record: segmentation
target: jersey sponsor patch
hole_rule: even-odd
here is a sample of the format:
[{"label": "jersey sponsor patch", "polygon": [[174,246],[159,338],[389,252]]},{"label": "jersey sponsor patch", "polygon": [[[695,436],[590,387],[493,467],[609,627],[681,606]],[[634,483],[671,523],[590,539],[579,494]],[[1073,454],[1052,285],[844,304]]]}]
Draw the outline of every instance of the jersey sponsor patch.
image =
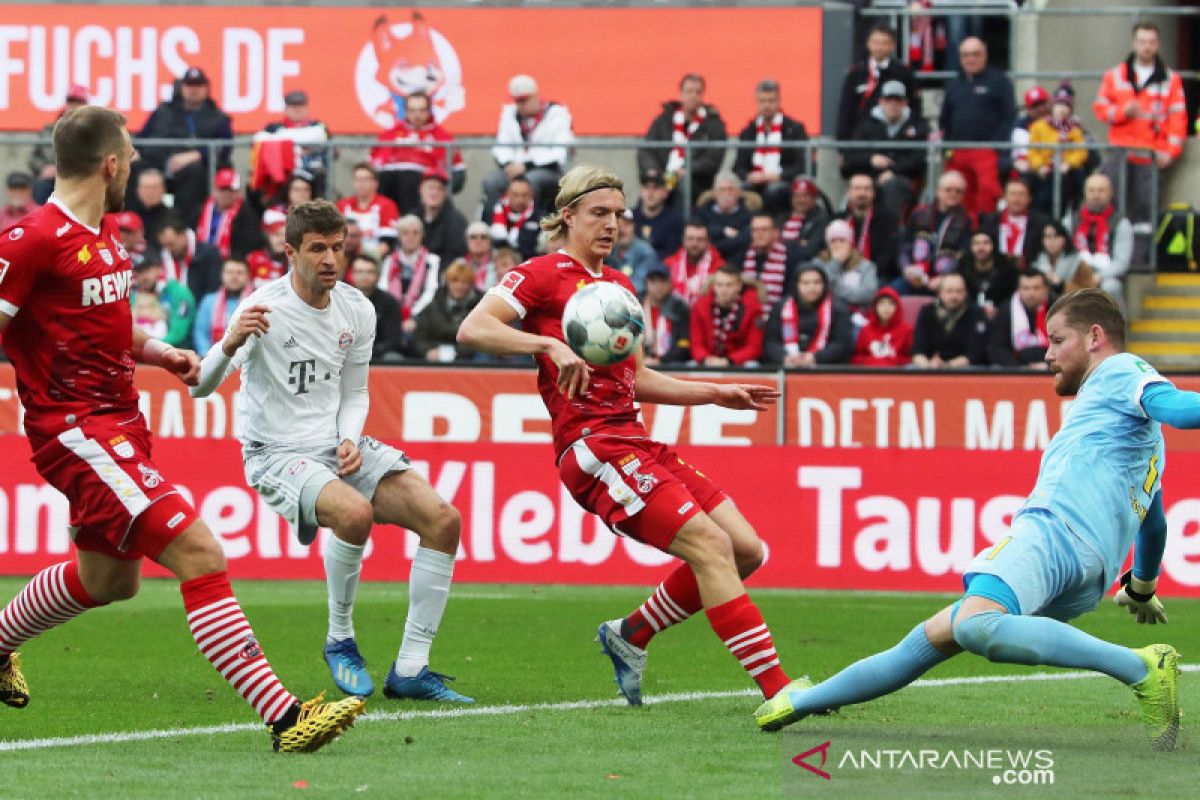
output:
[{"label": "jersey sponsor patch", "polygon": [[178,512],[170,518],[166,524],[168,529],[172,530],[178,526],[187,516],[184,512]]},{"label": "jersey sponsor patch", "polygon": [[524,274],[514,271],[510,271],[505,274],[499,285],[510,292],[514,292],[526,277]]},{"label": "jersey sponsor patch", "polygon": [[694,505],[693,501],[689,501],[681,506],[677,511],[677,514],[682,515],[688,512]]},{"label": "jersey sponsor patch", "polygon": [[108,440],[109,444],[115,454],[123,458],[132,458],[135,453],[133,444],[126,439],[124,435],[119,435]]},{"label": "jersey sponsor patch", "polygon": [[617,465],[626,476],[630,476],[640,467],[641,463],[640,459],[636,455],[631,453],[617,460]]}]

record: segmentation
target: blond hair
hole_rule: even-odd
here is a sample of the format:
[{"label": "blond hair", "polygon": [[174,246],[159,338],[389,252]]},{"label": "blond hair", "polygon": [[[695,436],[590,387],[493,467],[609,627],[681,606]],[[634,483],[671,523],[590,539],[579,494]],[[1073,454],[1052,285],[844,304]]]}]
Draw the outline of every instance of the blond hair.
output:
[{"label": "blond hair", "polygon": [[448,282],[453,279],[463,278],[470,281],[474,281],[475,275],[475,270],[462,259],[455,259],[445,270],[443,274],[443,282]]},{"label": "blond hair", "polygon": [[623,181],[612,171],[603,167],[588,165],[578,165],[567,172],[559,181],[559,190],[555,200],[555,212],[543,218],[540,223],[541,230],[548,233],[552,241],[565,239],[568,228],[564,219],[563,212],[587,194],[600,189],[614,189],[623,193],[624,189]]}]

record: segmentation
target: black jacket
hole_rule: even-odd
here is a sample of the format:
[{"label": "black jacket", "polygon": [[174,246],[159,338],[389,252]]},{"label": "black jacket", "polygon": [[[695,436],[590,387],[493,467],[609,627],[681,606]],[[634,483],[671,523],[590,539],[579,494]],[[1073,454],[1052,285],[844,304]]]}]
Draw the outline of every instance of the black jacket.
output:
[{"label": "black jacket", "polygon": [[386,354],[402,354],[402,311],[398,300],[387,291],[377,288],[368,297],[375,311],[376,319],[376,333],[372,353],[372,360],[379,360]]},{"label": "black jacket", "polygon": [[443,269],[455,260],[464,257],[466,253],[466,237],[467,221],[464,215],[455,208],[448,198],[437,215],[430,221],[425,221],[425,210],[422,205],[417,212],[424,222],[423,244],[429,251],[438,255]]},{"label": "black jacket", "polygon": [[[1014,367],[1028,365],[1044,361],[1047,347],[1027,347],[1019,351],[1013,351],[1011,302],[999,307],[998,312],[991,325],[988,347],[988,353],[991,363],[997,366]],[[1035,320],[1030,320],[1031,328]]]},{"label": "black jacket", "polygon": [[1016,114],[1013,85],[1005,73],[989,65],[981,73],[969,77],[961,73],[947,84],[938,123],[946,141],[989,142],[1009,142]]},{"label": "black jacket", "polygon": [[[1017,265],[1022,272],[1036,261],[1042,250],[1042,233],[1047,223],[1052,221],[1050,217],[1042,212],[1031,208],[1028,212],[1028,217],[1022,249],[1023,264]],[[998,212],[981,215],[978,230],[990,232],[998,245],[1000,241],[1000,224],[1002,212]]]},{"label": "black jacket", "polygon": [[212,245],[197,241],[195,247],[195,252],[188,269],[187,286],[192,293],[194,297],[203,297],[212,292],[220,290],[221,286],[221,274],[223,267],[223,260],[218,249]]},{"label": "black jacket", "polygon": [[[807,349],[817,328],[819,310],[815,307],[807,307],[799,301],[798,294],[793,290],[773,306],[764,329],[764,344],[763,363],[777,365],[783,364],[786,354],[782,330],[782,315],[784,305],[791,299],[797,300],[798,324],[798,344],[802,352]],[[817,364],[847,364],[854,349],[853,327],[849,309],[835,297],[832,304],[830,329],[825,347],[815,353],[814,357]]]},{"label": "black jacket", "polygon": [[881,70],[872,92],[867,95],[866,90],[869,83],[869,67],[866,59],[851,68],[844,79],[839,104],[837,127],[837,139],[849,140],[853,135],[859,120],[867,114],[877,105],[882,85],[891,80],[899,80],[906,85],[910,107],[920,109],[919,86],[913,73],[909,66],[892,57]]},{"label": "black jacket", "polygon": [[[666,319],[669,332],[669,349],[660,358],[663,363],[684,363],[690,359],[690,308],[682,298],[672,293],[667,296],[662,305],[660,312]],[[647,328],[644,344],[648,355],[650,353],[651,342],[655,332],[647,314],[646,322]]]},{"label": "black jacket", "polygon": [[[877,203],[873,210],[867,238],[870,247],[862,252],[864,256],[875,263],[881,283],[899,276],[900,224],[897,218]],[[864,222],[848,209],[838,217],[849,222],[854,230],[856,242],[861,233],[860,226]]]},{"label": "black jacket", "polygon": [[[653,169],[665,175],[670,151],[673,147],[674,115],[681,105],[676,101],[663,103],[662,111],[651,123],[645,137],[648,142],[664,142],[663,146],[645,146],[638,149],[638,164],[640,175]],[[715,176],[724,160],[726,150],[722,147],[697,148],[691,151],[692,199],[711,187]],[[727,140],[726,125],[715,107],[706,105],[707,116],[698,126],[691,138],[691,142],[716,142]]]},{"label": "black jacket", "polygon": [[[850,149],[843,151],[842,175],[847,179],[853,175],[865,174],[877,179],[882,171],[871,165],[871,157],[877,153],[891,158],[895,162],[891,172],[914,181],[923,179],[926,173],[927,151],[923,149],[891,148],[884,147],[877,149]],[[923,118],[909,111],[909,117],[901,123],[892,136],[889,132],[889,125],[882,116],[882,112],[876,108],[860,120],[852,136],[855,141],[869,142],[884,141],[912,143],[928,141],[930,132],[928,124]]]},{"label": "black jacket", "polygon": [[684,218],[680,212],[669,207],[665,207],[654,217],[646,217],[640,202],[633,210],[633,220],[637,236],[648,242],[654,249],[659,259],[664,260],[678,251],[681,246],[684,226]]},{"label": "black jacket", "polygon": [[960,260],[956,271],[963,276],[966,283],[968,296],[975,304],[982,306],[986,301],[998,309],[1007,304],[1010,300],[1017,287],[1018,275],[1010,260],[1004,255],[996,253],[993,258],[994,266],[986,272],[979,271],[976,267],[973,254],[968,251]]},{"label": "black jacket", "polygon": [[429,350],[440,345],[454,345],[456,349],[456,360],[473,358],[474,351],[458,346],[456,342],[456,335],[461,323],[482,298],[482,293],[475,289],[465,299],[457,301],[450,298],[447,287],[438,288],[432,300],[416,317],[416,328],[413,335],[413,349],[418,358],[425,358]]},{"label": "black jacket", "polygon": [[[727,262],[740,260],[750,242],[750,228],[752,215],[743,202],[739,200],[737,207],[730,212],[725,213],[718,210],[714,201],[696,209],[695,216],[706,226],[712,244]],[[729,235],[729,230],[737,231],[734,235]]]},{"label": "black jacket", "polygon": [[968,304],[963,314],[948,332],[938,314],[939,302],[935,301],[924,306],[919,312],[914,330],[912,354],[931,358],[936,355],[947,361],[965,355],[971,365],[982,365],[986,363],[987,343],[987,323],[980,309],[968,300]]},{"label": "black jacket", "polygon": [[[790,184],[795,177],[805,171],[805,150],[800,147],[788,147],[780,145],[780,158],[781,180]],[[784,114],[781,127],[781,138],[783,143],[807,141],[809,137],[804,124]],[[754,168],[753,163],[754,148],[739,148],[736,153],[733,170],[743,181]],[[756,117],[743,128],[739,135],[739,141],[754,143],[756,139]]]},{"label": "black jacket", "polygon": [[[825,229],[829,221],[829,217],[821,205],[816,205],[805,218],[797,238],[788,242],[796,251],[801,263],[816,259],[819,253],[825,246]],[[781,232],[792,213],[790,209],[786,214],[781,215],[776,221]]]},{"label": "black jacket", "polygon": [[[161,104],[149,117],[138,135],[142,138],[153,138],[182,140],[175,146],[138,146],[141,158],[149,165],[165,170],[166,161],[173,155],[198,148],[202,155],[202,162],[208,169],[208,148],[190,145],[186,140],[197,139],[232,139],[233,135],[230,117],[219,108],[210,97],[195,111],[186,110],[178,90],[172,100]],[[216,150],[217,159],[216,168],[230,166],[230,147],[223,147]]]},{"label": "black jacket", "polygon": [[912,245],[920,234],[933,240],[936,255],[952,253],[957,260],[969,249],[970,239],[974,229],[973,219],[961,205],[949,211],[939,211],[935,203],[921,206],[914,210],[904,231],[902,249],[906,258],[912,259]]}]

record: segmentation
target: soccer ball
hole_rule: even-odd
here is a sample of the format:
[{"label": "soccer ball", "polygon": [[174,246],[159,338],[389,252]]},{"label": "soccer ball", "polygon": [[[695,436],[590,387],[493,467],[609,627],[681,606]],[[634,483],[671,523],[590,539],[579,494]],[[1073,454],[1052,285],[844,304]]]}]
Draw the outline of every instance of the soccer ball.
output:
[{"label": "soccer ball", "polygon": [[580,288],[568,301],[563,312],[562,325],[565,340],[574,352],[590,364],[604,366],[617,363],[631,356],[642,343],[645,326],[643,310],[638,300],[628,291],[616,283],[600,281]]}]

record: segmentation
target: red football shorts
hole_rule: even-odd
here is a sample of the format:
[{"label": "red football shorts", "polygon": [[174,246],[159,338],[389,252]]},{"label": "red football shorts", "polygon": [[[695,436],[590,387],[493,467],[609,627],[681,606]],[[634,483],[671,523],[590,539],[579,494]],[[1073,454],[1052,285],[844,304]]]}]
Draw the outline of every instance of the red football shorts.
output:
[{"label": "red football shorts", "polygon": [[122,421],[102,415],[87,418],[80,424],[43,443],[34,453],[33,461],[38,471],[49,483],[66,496],[70,504],[70,521],[76,548],[124,560],[134,560],[143,556],[156,559],[172,541],[197,519],[197,513],[172,485],[163,478],[151,460],[151,436],[141,415]]},{"label": "red football shorts", "polygon": [[666,551],[683,524],[700,512],[709,512],[726,499],[726,495],[709,479],[686,462],[667,446],[651,440],[601,436],[581,438],[566,450],[559,462],[559,473],[564,485],[583,508],[598,515],[614,532]]}]

